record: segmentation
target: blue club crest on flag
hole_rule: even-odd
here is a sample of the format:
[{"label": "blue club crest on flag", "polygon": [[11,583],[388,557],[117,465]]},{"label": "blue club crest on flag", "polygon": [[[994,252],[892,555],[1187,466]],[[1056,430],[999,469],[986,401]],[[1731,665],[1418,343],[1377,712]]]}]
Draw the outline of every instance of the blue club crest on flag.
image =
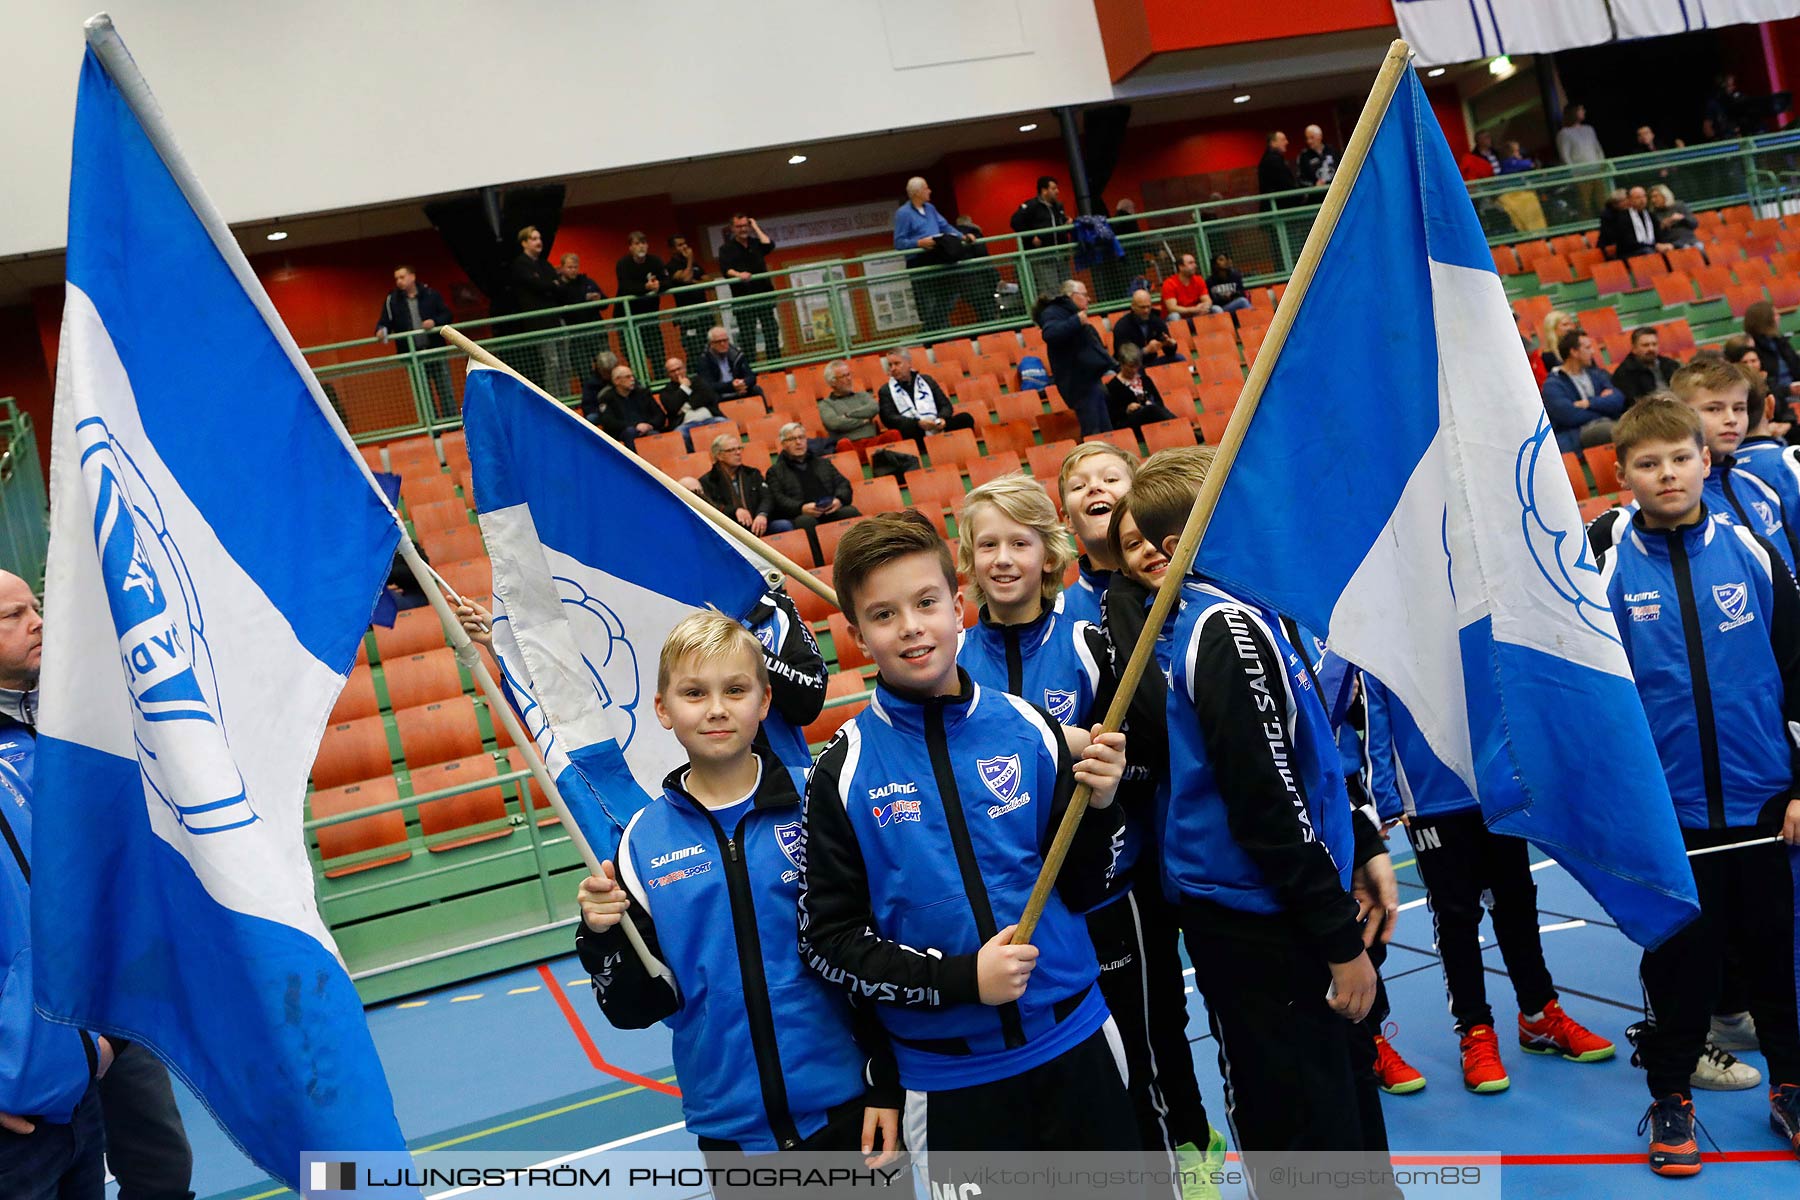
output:
[{"label": "blue club crest on flag", "polygon": [[1076,710],[1077,696],[1076,691],[1045,689],[1045,705],[1050,714],[1059,724],[1070,725],[1076,721]]},{"label": "blue club crest on flag", "polygon": [[1018,794],[1022,778],[1022,769],[1019,755],[1013,755],[977,760],[978,771],[983,782],[993,795],[1003,803],[1012,801]]}]

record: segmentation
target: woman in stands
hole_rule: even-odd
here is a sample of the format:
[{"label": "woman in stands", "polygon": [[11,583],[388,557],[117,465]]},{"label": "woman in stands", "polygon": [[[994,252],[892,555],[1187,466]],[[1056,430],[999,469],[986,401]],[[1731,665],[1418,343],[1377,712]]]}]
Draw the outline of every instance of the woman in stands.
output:
[{"label": "woman in stands", "polygon": [[1800,357],[1787,337],[1781,333],[1778,313],[1769,301],[1758,301],[1746,310],[1743,320],[1744,332],[1751,340],[1767,379],[1770,391],[1776,396],[1778,408],[1786,403],[1789,397],[1800,397]]},{"label": "woman in stands", "polygon": [[1145,424],[1173,419],[1175,414],[1167,408],[1154,381],[1145,374],[1142,363],[1143,356],[1140,346],[1127,343],[1119,347],[1116,359],[1118,371],[1106,385],[1108,412],[1115,429],[1135,429]]},{"label": "woman in stands", "polygon": [[1664,184],[1656,184],[1649,189],[1650,215],[1657,231],[1658,239],[1677,248],[1698,246],[1697,222],[1686,207],[1676,200],[1670,188]]},{"label": "woman in stands", "polygon": [[1561,360],[1555,349],[1564,334],[1577,328],[1579,323],[1573,314],[1560,310],[1553,309],[1544,318],[1540,340],[1540,361],[1546,373],[1560,366]]},{"label": "woman in stands", "polygon": [[1230,256],[1222,251],[1213,255],[1212,268],[1206,280],[1210,298],[1215,310],[1230,312],[1247,309],[1252,306],[1241,272],[1236,269]]}]

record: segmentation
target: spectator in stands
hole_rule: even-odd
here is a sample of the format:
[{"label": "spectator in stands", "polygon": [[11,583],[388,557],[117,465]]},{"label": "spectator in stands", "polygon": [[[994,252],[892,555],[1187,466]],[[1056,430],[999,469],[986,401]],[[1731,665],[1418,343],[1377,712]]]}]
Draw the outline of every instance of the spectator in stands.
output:
[{"label": "spectator in stands", "polygon": [[[416,330],[421,332],[414,337],[403,339],[397,348],[398,352],[429,350],[444,345],[442,337],[433,331],[439,326],[453,323],[451,311],[436,289],[418,283],[412,266],[403,264],[395,268],[393,275],[395,286],[385,300],[374,332],[385,344],[392,335]],[[455,415],[457,404],[451,385],[447,360],[441,356],[424,360],[425,373],[433,398],[434,417],[443,418]]]},{"label": "spectator in stands", "polygon": [[1122,241],[1140,232],[1140,223],[1137,217],[1138,210],[1136,202],[1129,198],[1119,200],[1109,221],[1116,237]]},{"label": "spectator in stands", "polygon": [[1106,386],[1107,406],[1113,429],[1136,429],[1145,424],[1172,419],[1176,416],[1165,404],[1155,383],[1143,370],[1145,360],[1139,347],[1130,343],[1120,346],[1116,354],[1116,373]]},{"label": "spectator in stands", "polygon": [[723,326],[715,325],[708,331],[706,352],[700,360],[699,377],[721,397],[727,399],[740,399],[750,396],[763,396],[765,392],[757,385],[757,373],[743,352],[732,343],[728,332]]},{"label": "spectator in stands", "polygon": [[1338,159],[1337,151],[1325,143],[1322,129],[1317,125],[1308,125],[1303,132],[1305,144],[1297,158],[1296,178],[1300,186],[1323,187],[1328,186],[1337,171]]},{"label": "spectator in stands", "polygon": [[[667,281],[667,269],[661,259],[649,253],[648,237],[643,231],[633,231],[628,236],[627,254],[617,261],[616,268],[619,297],[628,298],[626,310],[629,315],[639,317],[654,314],[660,308],[662,291]],[[660,320],[651,319],[638,325],[646,356],[653,363],[664,359],[666,352]]]},{"label": "spectator in stands", "polygon": [[1643,187],[1633,187],[1627,193],[1617,189],[1609,198],[1606,212],[1601,219],[1599,245],[1609,258],[1622,261],[1671,249],[1670,244],[1658,238],[1655,223],[1648,210],[1647,192]]},{"label": "spectator in stands", "polygon": [[[606,294],[596,282],[582,272],[579,254],[571,252],[559,256],[557,274],[562,306],[589,303],[600,304],[595,310],[566,314],[560,319],[565,326],[577,326],[598,321],[607,317]],[[572,335],[564,345],[577,372],[581,362],[589,362],[608,343],[609,335],[597,332]],[[608,386],[613,363],[608,365],[595,391]]]},{"label": "spectator in stands", "polygon": [[595,412],[583,414],[617,440],[632,448],[637,438],[665,431],[667,423],[667,417],[660,403],[647,387],[640,386],[631,367],[623,362],[612,369],[610,386],[595,397]]},{"label": "spectator in stands", "polygon": [[770,515],[791,521],[795,527],[806,530],[816,562],[821,555],[815,528],[818,524],[859,517],[860,513],[850,502],[854,496],[851,485],[830,459],[814,453],[809,449],[806,428],[798,422],[790,422],[779,429],[780,451],[767,473],[766,482],[773,496]]},{"label": "spectator in stands", "polygon": [[765,235],[755,219],[740,211],[732,216],[731,238],[722,244],[718,256],[721,269],[732,282],[733,307],[751,355],[765,360],[779,358],[781,353],[780,324],[774,301],[757,299],[774,291],[773,281],[756,277],[767,273],[767,256],[775,250],[775,243]]},{"label": "spectator in stands", "polygon": [[1251,308],[1252,302],[1247,292],[1242,274],[1236,268],[1230,256],[1222,251],[1213,256],[1212,269],[1207,278],[1207,284],[1213,307],[1216,311],[1233,312]]},{"label": "spectator in stands", "polygon": [[1742,135],[1741,116],[1744,110],[1745,97],[1737,88],[1734,75],[1728,73],[1718,77],[1715,87],[1708,99],[1703,111],[1703,129],[1708,139],[1733,139]]},{"label": "spectator in stands", "polygon": [[1040,296],[1032,316],[1043,332],[1052,377],[1065,404],[1078,416],[1081,437],[1111,430],[1103,381],[1114,365],[1097,332],[1084,316],[1089,302],[1086,286],[1076,279],[1064,281],[1057,296]]},{"label": "spectator in stands", "polygon": [[[1069,243],[1072,235],[1065,228],[1070,221],[1060,201],[1060,188],[1056,178],[1046,175],[1038,178],[1035,196],[1020,204],[1011,215],[1010,226],[1015,233],[1021,234],[1020,244],[1028,251]],[[1030,256],[1031,270],[1037,293],[1041,296],[1051,293],[1060,279],[1068,272],[1067,256],[1040,253]]]},{"label": "spectator in stands", "polygon": [[1627,406],[1653,392],[1666,389],[1675,372],[1681,365],[1678,360],[1659,354],[1659,333],[1652,325],[1634,329],[1631,336],[1631,352],[1613,373],[1612,382],[1625,397]]},{"label": "spectator in stands", "polygon": [[1611,443],[1613,420],[1624,412],[1625,400],[1603,369],[1594,365],[1595,350],[1590,336],[1578,329],[1563,335],[1558,345],[1560,364],[1550,375],[1543,386],[1543,400],[1557,437],[1559,449],[1564,452]]},{"label": "spectator in stands", "polygon": [[1504,146],[1504,153],[1500,160],[1500,174],[1514,174],[1538,169],[1540,164],[1536,160],[1523,155],[1520,143],[1516,140],[1508,140]]},{"label": "spectator in stands", "polygon": [[1152,366],[1186,360],[1178,351],[1177,343],[1164,318],[1155,312],[1153,298],[1148,290],[1140,289],[1131,294],[1129,311],[1115,319],[1113,329],[1115,359],[1127,345],[1138,349],[1144,366]]},{"label": "spectator in stands", "polygon": [[[1264,195],[1293,191],[1299,187],[1296,177],[1285,156],[1289,143],[1283,131],[1272,131],[1267,135],[1265,151],[1258,165],[1258,193]],[[1297,203],[1305,203],[1304,197],[1278,201],[1270,200],[1264,202],[1264,211],[1274,211],[1279,207],[1290,207]]]},{"label": "spectator in stands", "polygon": [[1787,438],[1791,430],[1799,428],[1791,398],[1785,398],[1783,403],[1772,403],[1767,375],[1752,341],[1747,335],[1739,334],[1727,339],[1722,348],[1722,356],[1726,362],[1737,365],[1750,381],[1749,405],[1751,414],[1763,412],[1766,405],[1771,415],[1765,419],[1767,434],[1777,438]]},{"label": "spectator in stands", "polygon": [[1726,339],[1721,349],[1724,360],[1742,367],[1750,374],[1754,387],[1760,387],[1765,394],[1769,391],[1767,374],[1753,341],[1748,334],[1738,334]]},{"label": "spectator in stands", "polygon": [[825,363],[823,375],[830,393],[818,401],[820,417],[828,433],[839,438],[839,449],[851,449],[856,443],[874,441],[882,432],[876,421],[881,406],[874,397],[856,388],[850,364],[846,360],[838,359]]},{"label": "spectator in stands", "polygon": [[611,386],[611,372],[619,364],[619,356],[604,349],[593,356],[589,372],[583,379],[581,405],[584,416],[596,411],[598,395]]},{"label": "spectator in stands", "polygon": [[1556,145],[1560,161],[1567,165],[1604,161],[1605,153],[1593,128],[1585,123],[1585,106],[1579,103],[1570,105],[1565,111],[1562,125],[1556,136]]},{"label": "spectator in stands", "polygon": [[664,266],[676,313],[675,319],[686,360],[695,362],[705,352],[708,315],[703,312],[684,316],[681,311],[706,303],[709,297],[706,291],[684,291],[680,289],[707,281],[708,276],[685,236],[676,233],[667,239],[668,254]]},{"label": "spectator in stands", "polygon": [[1545,317],[1541,328],[1540,343],[1540,361],[1546,372],[1554,369],[1560,365],[1561,360],[1556,348],[1567,333],[1578,328],[1578,321],[1573,315],[1565,311],[1552,309]]},{"label": "spectator in stands", "polygon": [[692,430],[697,427],[725,422],[717,395],[706,383],[691,377],[682,358],[671,357],[664,362],[667,382],[658,399],[664,414],[664,428],[681,430],[690,453],[695,449]]},{"label": "spectator in stands", "polygon": [[1491,177],[1499,173],[1501,160],[1493,148],[1491,131],[1483,130],[1477,133],[1474,145],[1459,161],[1459,169],[1463,179],[1470,182]]},{"label": "spectator in stands", "polygon": [[1211,312],[1212,306],[1209,289],[1205,281],[1198,277],[1197,257],[1191,253],[1184,253],[1179,256],[1176,273],[1164,279],[1161,292],[1164,319],[1187,318],[1191,330],[1193,317]]},{"label": "spectator in stands", "polygon": [[722,433],[711,442],[712,468],[698,481],[702,495],[718,509],[758,536],[768,532],[784,532],[793,529],[792,521],[771,516],[773,497],[760,470],[743,465],[743,447],[736,433]]},{"label": "spectator in stands", "polygon": [[[520,252],[509,265],[507,278],[510,313],[522,314],[560,307],[566,303],[562,283],[557,270],[544,259],[545,241],[537,227],[528,224],[516,234]],[[561,395],[567,385],[566,366],[561,346],[553,341],[524,347],[515,352],[521,372],[553,395]],[[560,317],[550,316],[510,322],[501,327],[502,332],[509,334],[558,328],[561,323]]]},{"label": "spectator in stands", "polygon": [[1657,240],[1676,248],[1698,246],[1697,222],[1688,209],[1677,200],[1669,186],[1659,183],[1649,189],[1649,212],[1655,227]]},{"label": "spectator in stands", "polygon": [[1778,417],[1793,397],[1800,397],[1800,355],[1780,330],[1778,315],[1770,301],[1758,301],[1746,310],[1743,320],[1744,333],[1750,338],[1767,378],[1771,393],[1776,397]]},{"label": "spectator in stands", "polygon": [[[915,176],[906,182],[906,202],[897,209],[894,218],[894,248],[909,252],[904,264],[908,270],[947,265],[960,260],[963,240],[961,232],[944,218],[930,201],[931,191],[925,178]],[[949,311],[956,298],[957,279],[940,274],[913,282],[912,289],[925,331],[937,331],[947,327]]]},{"label": "spectator in stands", "polygon": [[881,422],[889,431],[914,440],[922,457],[926,452],[926,437],[949,430],[976,428],[972,414],[954,412],[952,399],[931,376],[913,370],[910,350],[904,346],[888,351],[884,359],[890,379],[881,387],[878,398]]}]

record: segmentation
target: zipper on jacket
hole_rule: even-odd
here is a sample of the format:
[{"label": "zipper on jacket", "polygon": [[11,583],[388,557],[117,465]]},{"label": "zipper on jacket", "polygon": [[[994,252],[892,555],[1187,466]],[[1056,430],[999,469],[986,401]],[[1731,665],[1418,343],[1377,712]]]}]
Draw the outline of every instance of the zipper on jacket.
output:
[{"label": "zipper on jacket", "polygon": [[[926,706],[926,741],[934,776],[943,804],[946,822],[964,889],[974,917],[980,942],[983,946],[999,932],[985,885],[974,852],[949,756],[942,703],[928,702]],[[1018,1002],[1012,1001],[997,1008],[1006,1048],[1015,1049],[1026,1044]]]},{"label": "zipper on jacket", "polygon": [[26,884],[30,885],[31,875],[29,863],[10,823],[6,818],[4,812],[0,810],[0,832],[11,851]]},{"label": "zipper on jacket", "polygon": [[1666,533],[1679,602],[1700,748],[1704,787],[1706,793],[1709,828],[1717,829],[1726,827],[1715,718],[1697,608],[1693,593],[1691,567],[1682,530]]},{"label": "zipper on jacket", "polygon": [[802,1142],[790,1112],[776,1038],[747,868],[740,850],[740,838],[750,814],[741,819],[734,833],[728,836],[710,811],[707,815],[723,858],[751,1043],[766,1115],[780,1150],[794,1150]]},{"label": "zipper on jacket", "polygon": [[1004,647],[1008,682],[1007,691],[1015,696],[1023,696],[1023,669],[1019,630],[1016,626],[1001,626]]}]

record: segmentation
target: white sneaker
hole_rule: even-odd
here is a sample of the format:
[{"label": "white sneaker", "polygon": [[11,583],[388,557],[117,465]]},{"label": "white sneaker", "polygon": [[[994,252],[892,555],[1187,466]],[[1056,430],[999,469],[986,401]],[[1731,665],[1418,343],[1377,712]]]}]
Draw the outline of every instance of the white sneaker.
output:
[{"label": "white sneaker", "polygon": [[1737,1059],[1730,1053],[1719,1046],[1709,1037],[1703,1052],[1690,1079],[1691,1086],[1697,1089],[1712,1091],[1732,1091],[1753,1089],[1762,1083],[1762,1076],[1757,1069]]},{"label": "white sneaker", "polygon": [[1710,1039],[1721,1049],[1739,1053],[1760,1050],[1760,1045],[1753,1017],[1746,1012],[1732,1017],[1712,1016]]}]

